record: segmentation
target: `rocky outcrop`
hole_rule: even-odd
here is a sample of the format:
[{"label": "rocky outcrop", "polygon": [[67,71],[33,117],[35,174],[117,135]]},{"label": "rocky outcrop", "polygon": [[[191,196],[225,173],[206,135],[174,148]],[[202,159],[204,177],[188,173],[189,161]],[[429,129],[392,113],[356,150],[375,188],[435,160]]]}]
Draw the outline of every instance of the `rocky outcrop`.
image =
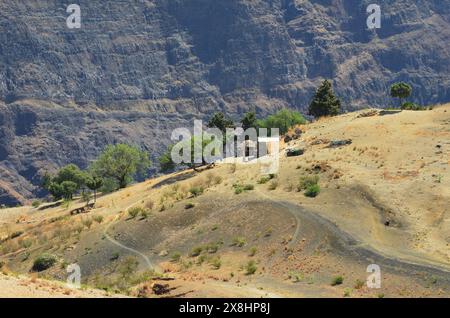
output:
[{"label": "rocky outcrop", "polygon": [[235,117],[250,107],[262,112],[281,107],[290,107],[305,110],[316,86],[325,78],[333,78],[335,88],[347,110],[369,106],[383,107],[392,103],[387,94],[390,83],[401,80],[408,81],[414,88],[414,101],[423,105],[450,101],[450,49],[450,0],[378,0],[382,10],[382,28],[374,31],[366,30],[367,0],[307,0],[186,0],[74,1],[81,6],[82,25],[80,29],[69,29],[66,24],[66,5],[57,1],[5,0],[0,4],[0,115],[0,202],[13,204],[38,194],[37,185],[41,170],[72,162],[85,166],[107,143],[120,140],[139,144],[157,155],[169,138],[171,128],[182,125],[192,126],[192,117],[204,117],[220,108]]}]

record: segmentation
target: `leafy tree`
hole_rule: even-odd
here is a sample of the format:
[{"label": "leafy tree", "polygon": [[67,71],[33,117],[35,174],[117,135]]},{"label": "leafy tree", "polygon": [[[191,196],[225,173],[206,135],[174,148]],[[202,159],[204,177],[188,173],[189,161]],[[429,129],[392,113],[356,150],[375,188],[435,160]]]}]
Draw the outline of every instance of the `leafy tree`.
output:
[{"label": "leafy tree", "polygon": [[73,194],[78,190],[78,184],[72,181],[64,181],[58,186],[60,186],[62,193],[62,195],[65,199],[70,200],[73,198]]},{"label": "leafy tree", "polygon": [[233,128],[234,124],[232,120],[225,117],[224,113],[218,112],[220,113],[215,113],[208,123],[206,127],[212,128],[216,128],[220,129],[223,133],[225,133],[227,128]]},{"label": "leafy tree", "polygon": [[158,158],[160,165],[160,171],[165,173],[166,172],[172,171],[176,166],[176,165],[173,161],[171,155],[171,153],[173,146],[174,145],[170,145],[166,151]]},{"label": "leafy tree", "polygon": [[50,181],[46,183],[44,187],[47,191],[49,191],[52,196],[53,196],[55,200],[58,200],[62,198],[64,193],[62,186],[58,183]]},{"label": "leafy tree", "polygon": [[257,124],[256,113],[253,111],[246,113],[241,121],[242,127],[245,131],[246,130],[253,127],[256,128],[257,126]]},{"label": "leafy tree", "polygon": [[309,114],[317,118],[324,116],[334,116],[338,115],[341,109],[341,103],[339,99],[335,95],[333,91],[331,81],[325,80],[317,90],[310,104],[309,109]]},{"label": "leafy tree", "polygon": [[85,186],[87,176],[86,173],[79,169],[79,167],[74,164],[69,164],[59,170],[55,176],[52,176],[48,174],[44,175],[42,184],[45,189],[53,196],[56,201],[62,198],[68,199],[72,199],[73,195],[81,188]]},{"label": "leafy tree", "polygon": [[94,192],[94,203],[96,203],[97,196],[97,192],[103,185],[103,180],[101,177],[93,176],[89,176],[86,181],[86,185],[88,188]]},{"label": "leafy tree", "polygon": [[131,182],[132,182],[137,175],[143,176],[151,164],[147,153],[136,147],[123,144],[118,144],[116,145],[109,145],[92,165],[91,170],[95,175],[105,179],[109,178],[115,180],[117,183],[119,188],[124,188]]},{"label": "leafy tree", "polygon": [[401,107],[403,104],[403,99],[405,99],[409,97],[412,93],[412,88],[409,84],[402,82],[397,82],[399,83],[394,83],[391,87],[390,91],[390,95],[394,98],[399,98],[400,104]]},{"label": "leafy tree", "polygon": [[306,123],[306,120],[299,112],[287,109],[283,109],[274,114],[269,116],[265,119],[257,121],[257,126],[264,128],[279,128],[280,134],[282,135],[288,132],[289,129],[293,126]]}]

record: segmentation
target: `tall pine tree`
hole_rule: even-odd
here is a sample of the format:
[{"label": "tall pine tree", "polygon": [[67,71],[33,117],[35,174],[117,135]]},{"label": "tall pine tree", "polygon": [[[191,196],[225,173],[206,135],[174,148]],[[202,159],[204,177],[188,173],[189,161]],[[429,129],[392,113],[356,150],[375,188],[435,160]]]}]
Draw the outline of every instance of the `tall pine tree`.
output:
[{"label": "tall pine tree", "polygon": [[339,114],[341,110],[341,103],[339,99],[335,96],[333,91],[331,81],[325,80],[317,90],[310,104],[309,109],[309,114],[317,118],[324,116],[335,116]]}]

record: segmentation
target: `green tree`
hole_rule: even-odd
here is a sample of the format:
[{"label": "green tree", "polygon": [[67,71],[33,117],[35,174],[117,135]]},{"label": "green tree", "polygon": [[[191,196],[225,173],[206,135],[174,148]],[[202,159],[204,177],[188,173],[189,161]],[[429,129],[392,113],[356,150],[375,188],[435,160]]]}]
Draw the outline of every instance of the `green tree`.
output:
[{"label": "green tree", "polygon": [[400,108],[403,104],[403,99],[405,99],[409,97],[412,93],[412,87],[408,84],[403,82],[399,82],[393,84],[390,89],[390,95],[394,98],[399,98],[400,104]]},{"label": "green tree", "polygon": [[309,114],[316,118],[324,116],[335,116],[339,114],[341,110],[341,103],[339,99],[335,95],[333,91],[331,82],[325,79],[317,90],[310,104],[309,109]]},{"label": "green tree", "polygon": [[60,185],[62,191],[62,195],[65,199],[70,200],[72,200],[73,196],[73,195],[78,189],[78,184],[72,181],[63,181]]},{"label": "green tree", "polygon": [[245,131],[246,130],[249,128],[256,128],[257,126],[256,112],[252,111],[251,112],[247,112],[244,116],[241,121],[242,127]]},{"label": "green tree", "polygon": [[225,117],[224,113],[218,112],[220,113],[215,113],[208,123],[206,127],[213,128],[217,128],[219,129],[225,134],[227,128],[234,128],[234,124],[232,120]]},{"label": "green tree", "polygon": [[281,109],[276,114],[270,115],[265,119],[257,121],[257,126],[264,128],[279,128],[280,134],[282,135],[288,132],[288,130],[296,125],[305,124],[307,121],[299,112],[287,109]]},{"label": "green tree", "polygon": [[76,184],[77,186],[77,190],[83,187],[85,184],[87,176],[85,172],[81,171],[79,167],[74,164],[69,164],[60,169],[57,174],[53,179],[53,183],[54,182],[61,184],[65,181],[70,181]]},{"label": "green tree", "polygon": [[94,192],[94,205],[96,202],[97,196],[97,192],[103,185],[103,179],[100,177],[93,175],[94,176],[89,176],[86,181],[86,186],[91,190]]},{"label": "green tree", "polygon": [[171,156],[171,152],[173,147],[173,145],[170,145],[166,151],[160,156],[158,160],[160,165],[160,171],[165,173],[173,170],[176,166],[176,165],[173,161]]},{"label": "green tree", "polygon": [[144,176],[147,170],[151,165],[148,155],[149,154],[136,147],[123,144],[119,144],[115,145],[109,145],[91,166],[91,170],[95,175],[105,179],[112,179],[116,181],[119,188],[125,188],[128,184],[132,182],[137,175]]}]

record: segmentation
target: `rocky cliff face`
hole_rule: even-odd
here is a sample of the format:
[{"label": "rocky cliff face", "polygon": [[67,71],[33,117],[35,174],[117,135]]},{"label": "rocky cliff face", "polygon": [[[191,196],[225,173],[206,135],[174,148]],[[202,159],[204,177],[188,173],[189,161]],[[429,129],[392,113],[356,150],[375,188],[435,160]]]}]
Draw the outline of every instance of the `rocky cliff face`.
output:
[{"label": "rocky cliff face", "polygon": [[[324,78],[331,78],[347,109],[369,106],[385,106],[392,102],[387,95],[389,84],[401,80],[410,82],[414,88],[414,101],[424,104],[450,101],[450,0],[375,0],[382,7],[382,28],[374,31],[367,30],[366,24],[368,0],[201,0],[57,1],[5,0],[0,3],[0,101],[0,182],[0,202],[14,204],[38,194],[37,184],[43,171],[71,162],[86,166],[107,143],[118,141],[137,143],[156,155],[168,140],[172,128],[182,125],[192,126],[192,117],[204,117],[216,110],[223,110],[234,116],[252,107],[262,112],[284,106],[305,110],[315,87]],[[82,25],[80,29],[68,29],[66,7],[73,1],[81,6]]]}]

